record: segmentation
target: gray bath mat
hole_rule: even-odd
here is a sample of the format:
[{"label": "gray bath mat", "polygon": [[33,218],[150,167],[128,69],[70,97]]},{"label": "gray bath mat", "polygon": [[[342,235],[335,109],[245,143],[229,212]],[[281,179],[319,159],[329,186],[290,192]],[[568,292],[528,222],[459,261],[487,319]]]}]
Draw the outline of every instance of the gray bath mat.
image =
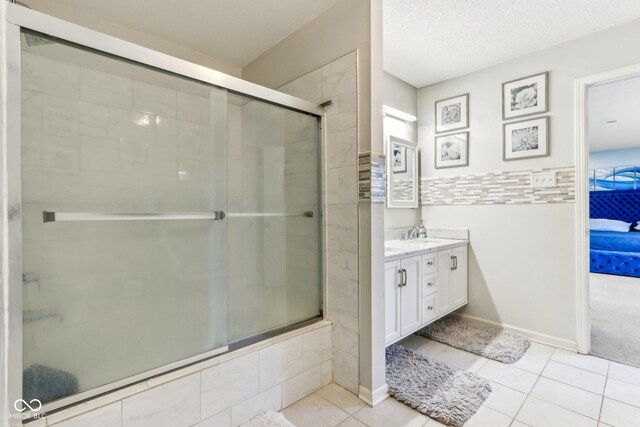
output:
[{"label": "gray bath mat", "polygon": [[416,334],[420,335],[465,351],[480,355],[484,357],[506,363],[514,363],[521,357],[530,345],[529,340],[520,334],[488,326],[481,325],[461,318],[457,316],[447,316],[420,330]]},{"label": "gray bath mat", "polygon": [[461,426],[474,414],[491,392],[490,384],[475,374],[450,367],[442,363],[428,359],[397,344],[393,344],[386,349],[386,379],[389,389],[389,393],[395,398],[422,413],[442,423],[456,427]]}]

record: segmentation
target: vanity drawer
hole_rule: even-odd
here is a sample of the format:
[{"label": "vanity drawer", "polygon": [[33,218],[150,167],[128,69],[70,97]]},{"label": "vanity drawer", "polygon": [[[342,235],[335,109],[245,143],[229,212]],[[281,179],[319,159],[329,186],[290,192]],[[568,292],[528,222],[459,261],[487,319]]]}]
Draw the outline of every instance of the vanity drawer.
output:
[{"label": "vanity drawer", "polygon": [[422,308],[421,306],[422,314],[422,325],[424,325],[437,317],[437,293],[422,298]]},{"label": "vanity drawer", "polygon": [[438,291],[435,273],[430,275],[423,276],[421,280],[422,292],[422,296],[425,297]]},{"label": "vanity drawer", "polygon": [[429,254],[422,255],[422,274],[424,275],[436,272],[437,270],[437,253],[431,253]]}]

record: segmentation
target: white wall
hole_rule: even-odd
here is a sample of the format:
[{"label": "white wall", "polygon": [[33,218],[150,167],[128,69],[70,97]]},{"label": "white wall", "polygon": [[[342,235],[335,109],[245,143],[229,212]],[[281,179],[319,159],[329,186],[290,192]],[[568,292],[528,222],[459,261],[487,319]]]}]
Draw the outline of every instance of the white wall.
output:
[{"label": "white wall", "polygon": [[[417,117],[417,99],[418,89],[390,74],[385,72],[383,83],[383,104]],[[385,207],[384,218],[384,229],[406,228],[407,229],[417,224],[420,219],[420,209],[390,208]],[[391,117],[384,117],[384,136],[385,150],[390,135],[413,141],[417,141],[417,122],[408,122]],[[424,155],[422,152],[418,155]]]},{"label": "white wall", "polygon": [[[573,141],[573,85],[576,78],[639,63],[640,57],[637,42],[640,38],[640,21],[637,20],[596,33],[493,67],[426,87],[419,90],[419,146],[422,152],[432,153],[434,149],[434,101],[470,92],[470,150],[468,167],[435,170],[431,156],[421,156],[422,177],[448,176],[500,171],[567,166],[575,165]],[[576,334],[575,315],[575,205],[570,203],[536,205],[423,206],[423,217],[428,227],[466,227],[470,229],[471,249],[469,279],[470,302],[464,312],[470,315],[526,329],[558,338],[568,345],[575,345]],[[501,82],[549,70],[550,140],[550,157],[507,162],[502,161]]]}]

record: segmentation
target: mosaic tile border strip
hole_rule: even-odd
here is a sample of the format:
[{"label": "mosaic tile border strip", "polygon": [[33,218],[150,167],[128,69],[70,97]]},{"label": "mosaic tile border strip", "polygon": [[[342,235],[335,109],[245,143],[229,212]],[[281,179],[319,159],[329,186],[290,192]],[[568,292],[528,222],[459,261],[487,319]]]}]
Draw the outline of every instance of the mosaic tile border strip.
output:
[{"label": "mosaic tile border strip", "polygon": [[371,152],[359,153],[358,173],[359,175],[359,200],[364,202],[379,203],[386,203],[386,168],[385,155]]},{"label": "mosaic tile border strip", "polygon": [[[569,166],[564,167],[477,174],[428,178],[422,178],[420,184],[420,205],[471,205],[518,204],[575,203],[575,166]],[[531,188],[531,173],[556,171],[557,186],[550,188]]]}]

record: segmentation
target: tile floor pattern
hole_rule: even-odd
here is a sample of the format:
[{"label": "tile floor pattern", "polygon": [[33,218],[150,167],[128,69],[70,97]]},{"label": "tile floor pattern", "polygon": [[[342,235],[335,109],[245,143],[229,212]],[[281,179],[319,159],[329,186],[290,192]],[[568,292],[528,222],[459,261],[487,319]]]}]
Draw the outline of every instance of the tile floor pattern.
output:
[{"label": "tile floor pattern", "polygon": [[[500,363],[417,336],[411,336],[400,343],[419,353],[456,367],[474,372],[490,381],[493,391],[475,415],[466,423],[465,427],[640,427],[640,369],[591,356],[581,355],[564,350],[534,343],[519,361],[510,365]],[[372,409],[351,393],[332,383],[283,410],[286,418],[300,427],[405,427],[436,427],[442,424],[423,415],[390,397]]]}]

